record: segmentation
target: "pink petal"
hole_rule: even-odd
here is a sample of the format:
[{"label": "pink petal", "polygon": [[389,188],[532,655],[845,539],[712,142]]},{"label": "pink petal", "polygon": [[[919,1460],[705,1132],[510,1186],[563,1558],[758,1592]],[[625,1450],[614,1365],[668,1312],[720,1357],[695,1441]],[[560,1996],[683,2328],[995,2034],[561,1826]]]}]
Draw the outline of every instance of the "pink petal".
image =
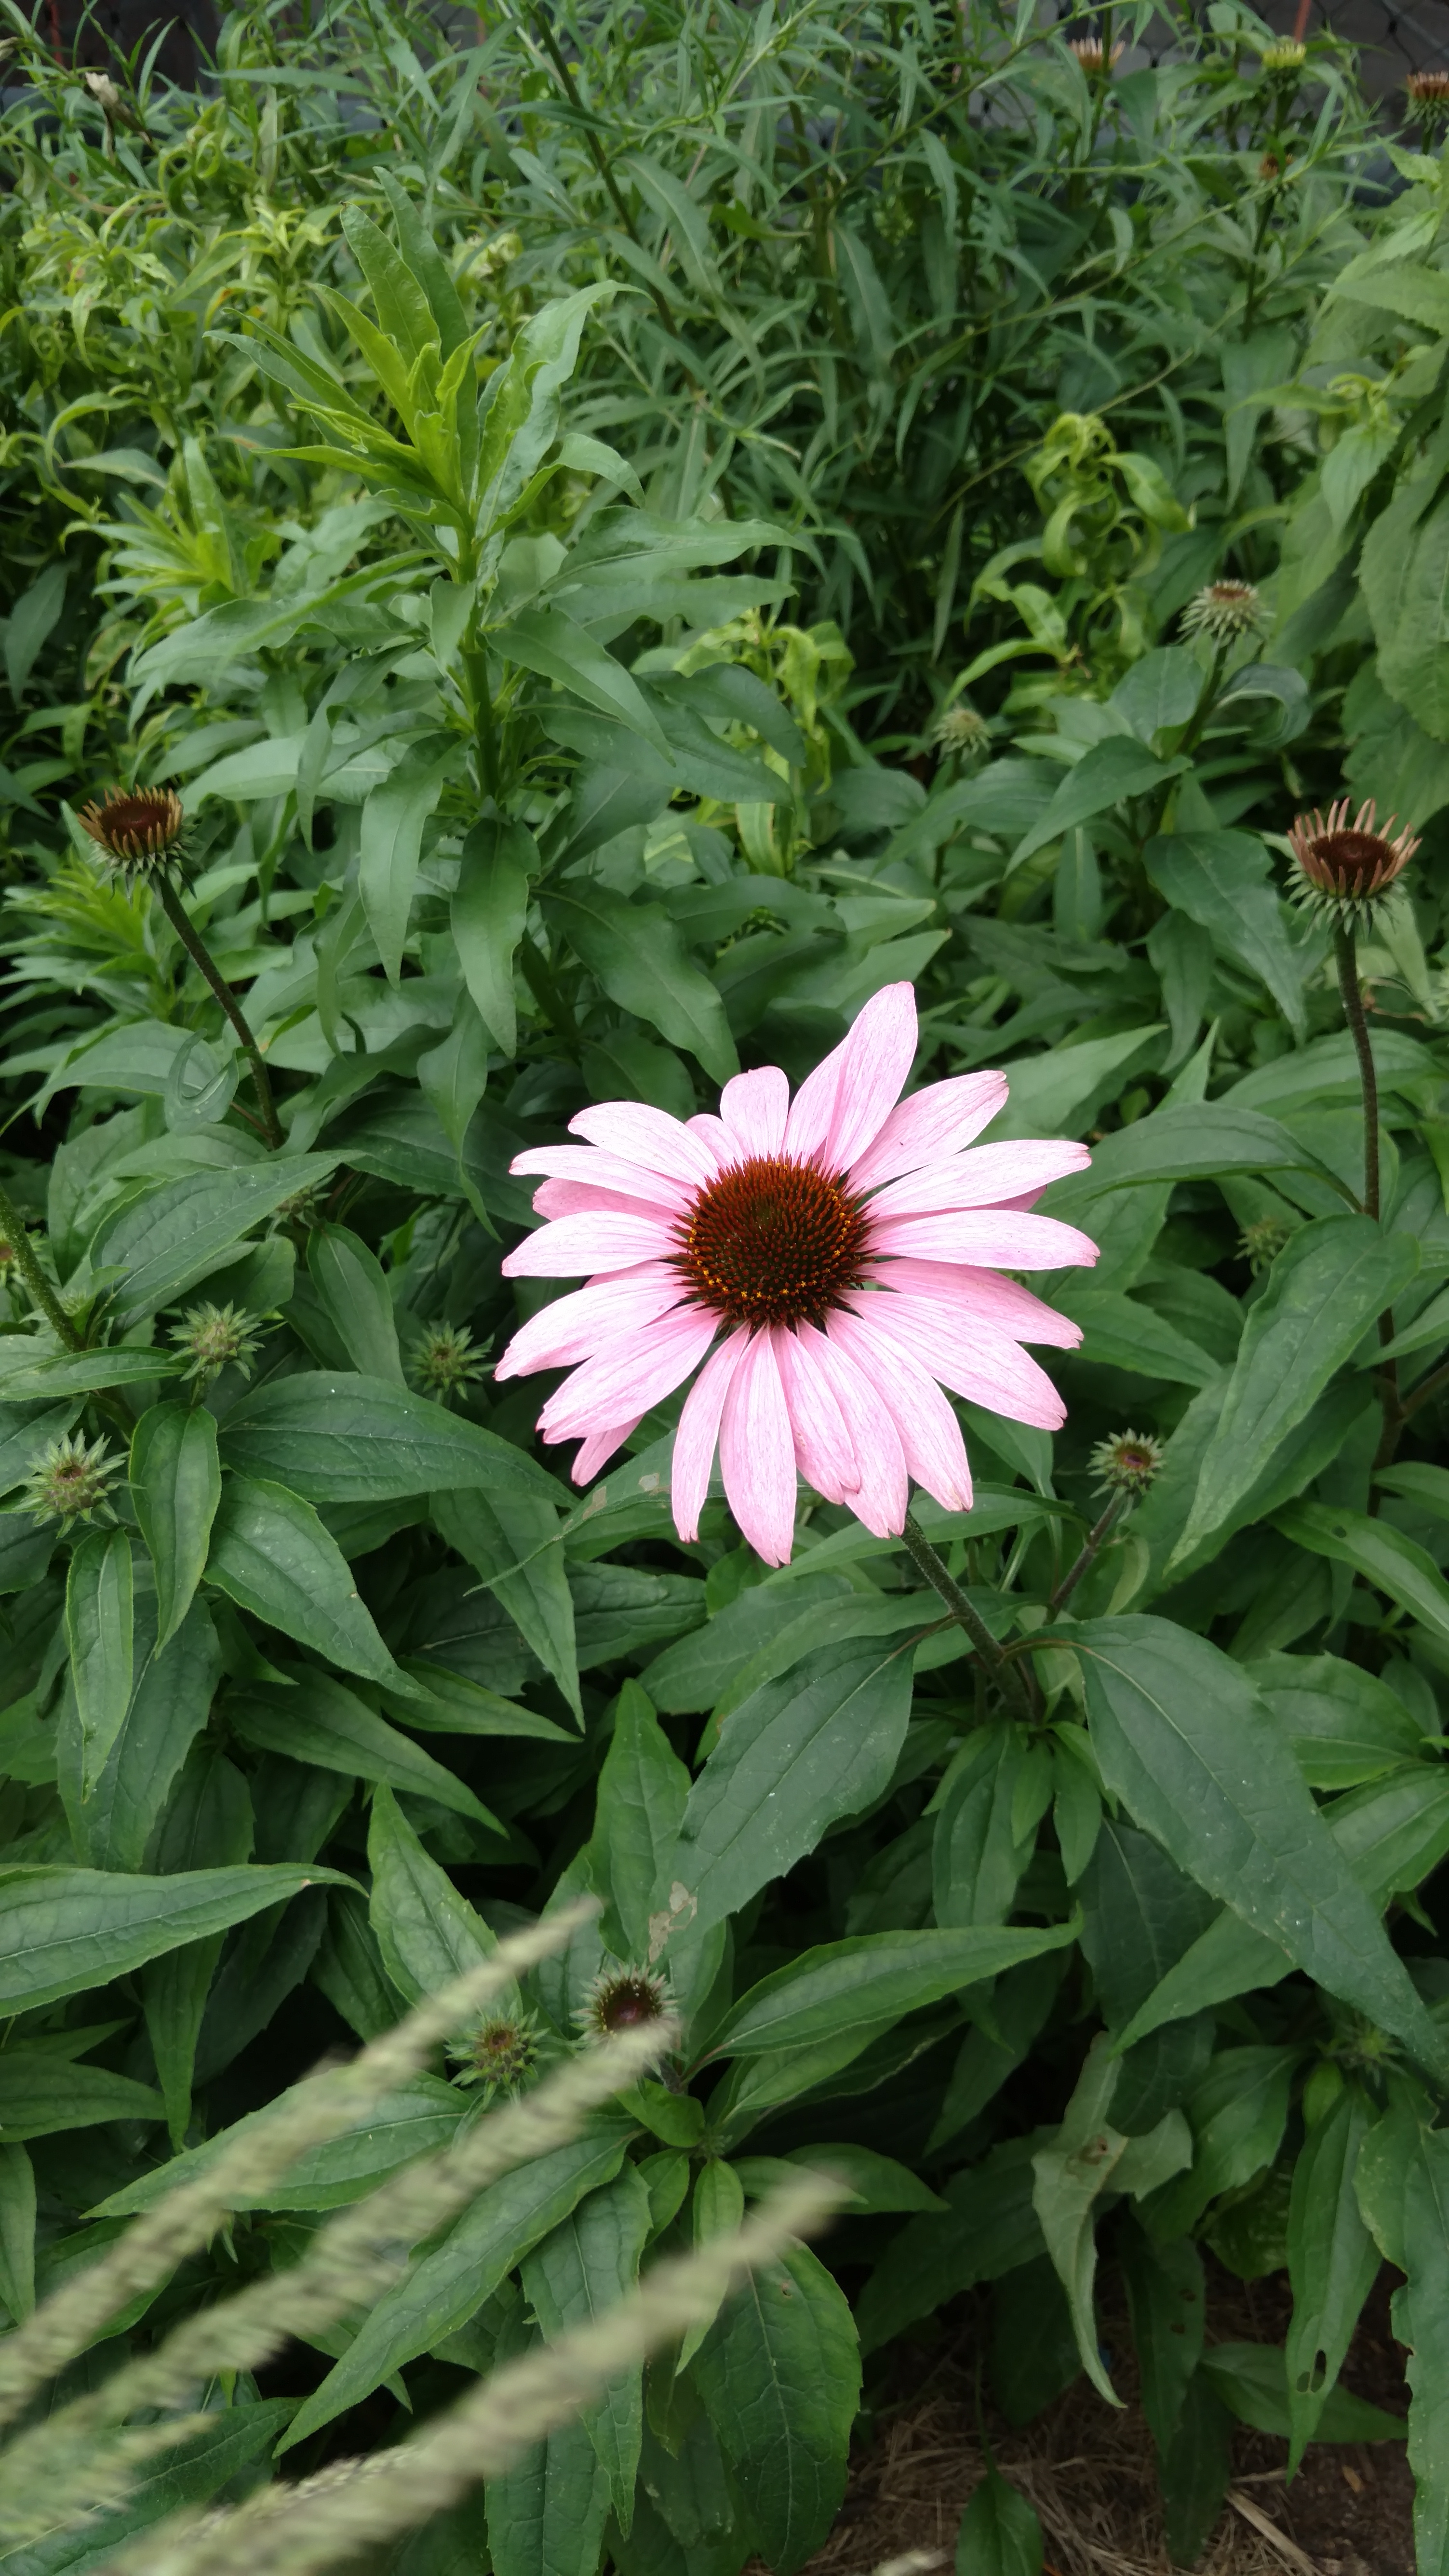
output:
[{"label": "pink petal", "polygon": [[555,1219],[567,1216],[585,1215],[594,1210],[606,1210],[634,1217],[646,1215],[668,1225],[672,1234],[684,1211],[646,1202],[636,1194],[626,1195],[618,1191],[570,1179],[555,1178],[540,1182],[533,1195],[534,1214],[541,1219]]},{"label": "pink petal", "polygon": [[688,1287],[671,1265],[651,1264],[562,1296],[520,1326],[495,1367],[495,1381],[542,1369],[570,1366],[589,1357],[617,1336],[640,1333],[683,1301]]},{"label": "pink petal", "polygon": [[1015,1209],[1021,1195],[1035,1196],[1052,1182],[1086,1166],[1091,1158],[1085,1146],[1065,1140],[1012,1141],[980,1147],[927,1166],[884,1187],[870,1202],[871,1219],[991,1206]]},{"label": "pink petal", "polygon": [[805,1080],[790,1110],[784,1139],[786,1152],[802,1159],[815,1159],[832,1172],[844,1171],[860,1156],[887,1119],[910,1072],[917,1040],[915,993],[909,983],[886,986],[865,1004],[846,1037]]},{"label": "pink petal", "polygon": [[751,1338],[729,1385],[722,1412],[719,1439],[721,1472],[729,1505],[744,1536],[766,1563],[779,1566],[789,1561],[793,1544],[797,1484],[794,1441],[771,1333],[762,1330]]},{"label": "pink petal", "polygon": [[[1005,1416],[1055,1430],[1066,1420],[1066,1408],[1048,1376],[1015,1341],[962,1317],[951,1331],[937,1314],[925,1319],[911,1313],[908,1299],[873,1299],[869,1325],[873,1333],[892,1343],[953,1392]],[[853,1295],[849,1303],[860,1313]]]},{"label": "pink petal", "polygon": [[702,1112],[694,1114],[687,1123],[689,1131],[701,1139],[705,1147],[716,1159],[717,1171],[734,1165],[739,1159],[737,1146],[730,1130],[717,1115]]},{"label": "pink petal", "polygon": [[569,1120],[569,1131],[662,1175],[698,1187],[718,1177],[719,1161],[708,1145],[686,1125],[647,1103],[614,1102],[585,1108]]},{"label": "pink petal", "polygon": [[789,1107],[789,1086],[785,1074],[777,1067],[763,1067],[734,1077],[725,1085],[720,1104],[720,1117],[733,1141],[738,1157],[776,1157],[782,1152]]},{"label": "pink petal", "polygon": [[910,1476],[944,1507],[965,1512],[971,1508],[973,1483],[957,1418],[932,1375],[893,1340],[873,1328],[869,1319],[842,1308],[832,1313],[825,1328],[832,1343],[858,1362],[894,1419]]},{"label": "pink petal", "polygon": [[749,1331],[741,1326],[711,1354],[684,1403],[672,1453],[671,1476],[671,1505],[677,1533],[687,1543],[698,1538],[700,1516],[707,1498],[723,1408],[737,1368],[749,1344]]},{"label": "pink petal", "polygon": [[814,1357],[796,1333],[784,1327],[774,1327],[775,1352],[791,1424],[799,1473],[826,1501],[846,1504],[859,1490],[862,1477],[851,1438],[832,1387]]},{"label": "pink petal", "polygon": [[571,1470],[571,1480],[580,1485],[591,1482],[608,1460],[637,1428],[641,1416],[620,1425],[593,1432],[581,1445]]},{"label": "pink petal", "polygon": [[908,1505],[908,1478],[904,1452],[894,1419],[872,1383],[843,1348],[812,1326],[801,1324],[798,1335],[804,1351],[821,1371],[837,1403],[851,1438],[862,1478],[858,1491],[846,1497],[853,1512],[873,1534],[884,1537],[899,1535]]},{"label": "pink petal", "polygon": [[[569,1215],[541,1227],[515,1247],[501,1265],[503,1275],[547,1277],[607,1273],[666,1258],[675,1247],[671,1226],[661,1218],[605,1210],[595,1213]],[[545,1188],[571,1186],[566,1184],[544,1184]]]},{"label": "pink petal", "polygon": [[586,1145],[533,1148],[515,1157],[509,1168],[513,1175],[541,1174],[677,1210],[691,1205],[697,1195],[696,1187],[647,1169],[622,1157]]},{"label": "pink petal", "polygon": [[1014,1279],[997,1272],[938,1262],[898,1260],[881,1264],[870,1273],[882,1289],[909,1300],[928,1327],[939,1317],[948,1330],[954,1330],[963,1318],[1019,1340],[1040,1342],[1075,1350],[1082,1338],[1082,1328]]},{"label": "pink petal", "polygon": [[1082,1231],[1050,1218],[995,1209],[887,1219],[871,1225],[871,1252],[1009,1269],[1052,1270],[1068,1265],[1092,1266],[1098,1258],[1098,1248]]},{"label": "pink petal", "polygon": [[872,1143],[868,1144],[850,1171],[851,1186],[864,1191],[968,1146],[1004,1105],[1008,1092],[1007,1076],[999,1072],[978,1072],[932,1084],[897,1104]]},{"label": "pink petal", "polygon": [[625,1406],[635,1406],[639,1419],[674,1390],[705,1356],[718,1330],[718,1316],[694,1306],[682,1306],[653,1323],[643,1341],[636,1335],[622,1336],[577,1368],[549,1398],[539,1417],[539,1427],[548,1438],[586,1435],[620,1417]]}]

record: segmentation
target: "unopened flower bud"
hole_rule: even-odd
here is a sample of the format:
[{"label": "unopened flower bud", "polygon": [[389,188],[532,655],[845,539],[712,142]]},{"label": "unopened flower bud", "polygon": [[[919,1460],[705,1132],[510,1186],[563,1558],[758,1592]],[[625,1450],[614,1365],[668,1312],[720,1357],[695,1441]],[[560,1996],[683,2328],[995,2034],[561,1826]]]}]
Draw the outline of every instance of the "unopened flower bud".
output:
[{"label": "unopened flower bud", "polygon": [[474,1343],[468,1329],[441,1322],[425,1329],[411,1356],[410,1367],[416,1383],[425,1392],[445,1404],[466,1385],[483,1377],[482,1352]]},{"label": "unopened flower bud", "polygon": [[1374,799],[1365,800],[1350,826],[1348,798],[1331,807],[1326,820],[1320,811],[1296,817],[1288,837],[1294,857],[1289,889],[1292,899],[1340,927],[1369,928],[1421,843],[1407,829],[1394,836],[1394,816],[1378,831]]},{"label": "unopened flower bud", "polygon": [[640,1966],[614,1966],[596,1976],[587,1998],[575,2016],[588,2037],[601,2042],[624,2031],[664,2022],[669,2015],[669,1990],[667,1978]]},{"label": "unopened flower bud", "polygon": [[124,1472],[125,1459],[108,1457],[108,1442],[103,1436],[88,1446],[83,1435],[69,1435],[48,1444],[30,1461],[20,1503],[37,1521],[59,1520],[63,1531],[77,1520],[87,1520],[110,1500],[110,1481]]},{"label": "unopened flower bud", "polygon": [[1164,1455],[1162,1446],[1154,1437],[1129,1430],[1109,1437],[1095,1446],[1089,1457],[1097,1486],[1136,1499],[1146,1492],[1160,1469]]},{"label": "unopened flower bud", "polygon": [[229,1365],[237,1365],[247,1376],[258,1347],[258,1319],[230,1304],[220,1307],[208,1301],[188,1310],[181,1323],[172,1327],[172,1336],[190,1360],[183,1375],[209,1383]]},{"label": "unopened flower bud", "polygon": [[1256,1278],[1265,1274],[1289,1241],[1293,1230],[1286,1220],[1270,1215],[1251,1222],[1244,1227],[1239,1239],[1239,1252],[1248,1262],[1252,1275]]},{"label": "unopened flower bud", "polygon": [[1213,582],[1197,592],[1181,615],[1182,634],[1206,633],[1216,645],[1228,644],[1243,635],[1261,630],[1264,620],[1260,594],[1255,586],[1232,578]]},{"label": "unopened flower bud", "polygon": [[94,800],[79,811],[78,821],[112,867],[121,872],[141,874],[163,870],[180,856],[186,820],[179,794],[168,787],[109,791],[98,805]]},{"label": "unopened flower bud", "polygon": [[459,2068],[454,2080],[462,2086],[479,2085],[486,2101],[500,2091],[514,2096],[530,2082],[538,2070],[540,2050],[539,2024],[530,2016],[500,2014],[484,2017],[447,2050]]},{"label": "unopened flower bud", "polygon": [[985,748],[991,739],[989,721],[968,703],[960,702],[943,710],[936,719],[932,729],[932,738],[940,750],[948,754],[973,755]]}]

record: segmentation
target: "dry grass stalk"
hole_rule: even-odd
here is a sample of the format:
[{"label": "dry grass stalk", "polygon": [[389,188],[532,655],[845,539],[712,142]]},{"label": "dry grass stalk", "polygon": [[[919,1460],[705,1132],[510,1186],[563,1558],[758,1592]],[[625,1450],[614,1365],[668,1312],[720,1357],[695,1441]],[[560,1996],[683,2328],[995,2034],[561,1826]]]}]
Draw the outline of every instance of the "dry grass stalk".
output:
[{"label": "dry grass stalk", "polygon": [[314,2576],[363,2548],[396,2538],[452,2503],[598,2397],[608,2382],[713,2312],[748,2271],[777,2257],[787,2243],[816,2227],[845,2194],[817,2174],[775,2192],[743,2226],[651,2271],[637,2289],[592,2324],[499,2370],[410,2443],[335,2467],[294,2488],[268,2487],[237,2508],[178,2529],[169,2545],[156,2531],[117,2557],[105,2576],[296,2576]]}]

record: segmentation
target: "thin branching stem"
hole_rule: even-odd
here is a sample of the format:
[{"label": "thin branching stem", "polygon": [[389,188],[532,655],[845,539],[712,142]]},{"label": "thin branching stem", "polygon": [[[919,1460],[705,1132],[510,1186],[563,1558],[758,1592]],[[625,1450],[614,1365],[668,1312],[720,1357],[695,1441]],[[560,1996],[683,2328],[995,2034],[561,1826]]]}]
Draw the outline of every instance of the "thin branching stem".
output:
[{"label": "thin branching stem", "polygon": [[1124,1514],[1130,1498],[1125,1492],[1117,1492],[1110,1497],[1103,1511],[1084,1542],[1076,1558],[1051,1595],[1048,1604],[1049,1615],[1055,1616],[1066,1604],[1095,1561],[1103,1545]]},{"label": "thin branching stem", "polygon": [[158,900],[178,938],[202,974],[231,1025],[249,1061],[266,1141],[274,1151],[285,1142],[276,1112],[269,1075],[260,1046],[254,1036],[235,992],[217,967],[165,870],[160,870],[153,881]]},{"label": "thin branching stem", "polygon": [[1032,1715],[1031,1696],[1027,1683],[1009,1662],[981,1616],[909,1511],[903,1524],[903,1540],[919,1571],[936,1591],[955,1620],[968,1635],[987,1670],[1009,1696],[1020,1702],[1020,1714]]}]

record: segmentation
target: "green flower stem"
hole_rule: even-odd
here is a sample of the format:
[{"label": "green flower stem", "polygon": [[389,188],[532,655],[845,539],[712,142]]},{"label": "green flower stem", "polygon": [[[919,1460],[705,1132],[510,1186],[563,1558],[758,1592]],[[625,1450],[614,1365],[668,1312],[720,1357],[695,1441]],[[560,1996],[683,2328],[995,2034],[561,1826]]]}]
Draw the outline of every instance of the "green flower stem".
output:
[{"label": "green flower stem", "polygon": [[[1381,1217],[1380,1171],[1381,1167],[1379,1100],[1376,1071],[1358,976],[1356,932],[1352,926],[1341,921],[1335,925],[1335,955],[1345,1019],[1353,1039],[1360,1071],[1364,1125],[1363,1211],[1377,1222]],[[1384,1423],[1373,1465],[1380,1468],[1391,1462],[1406,1415],[1401,1401],[1396,1361],[1386,1361],[1376,1375]],[[1378,1339],[1384,1348],[1395,1338],[1392,1309],[1385,1309],[1378,1318]],[[1369,1512],[1377,1512],[1380,1497],[1375,1486],[1370,1493]]]},{"label": "green flower stem", "polygon": [[1084,1543],[1076,1559],[1053,1591],[1048,1604],[1049,1616],[1058,1613],[1090,1569],[1106,1540],[1123,1516],[1129,1500],[1125,1493],[1117,1492],[1110,1497],[1105,1508]]},{"label": "green flower stem", "polygon": [[1029,1691],[1020,1674],[1015,1671],[964,1591],[959,1586],[911,1513],[907,1513],[903,1528],[904,1543],[923,1577],[935,1590],[955,1620],[966,1631],[987,1670],[1008,1694],[1019,1699],[1022,1714],[1032,1714]]},{"label": "green flower stem", "polygon": [[77,1352],[84,1348],[82,1337],[61,1304],[56,1292],[37,1259],[23,1220],[6,1190],[0,1185],[0,1226],[4,1231],[32,1304],[43,1315],[65,1347]]},{"label": "green flower stem", "polygon": [[284,1144],[265,1060],[233,990],[219,971],[185,909],[167,871],[162,868],[151,880],[167,919],[205,979],[233,1029],[249,1061],[267,1143],[274,1151]]}]

